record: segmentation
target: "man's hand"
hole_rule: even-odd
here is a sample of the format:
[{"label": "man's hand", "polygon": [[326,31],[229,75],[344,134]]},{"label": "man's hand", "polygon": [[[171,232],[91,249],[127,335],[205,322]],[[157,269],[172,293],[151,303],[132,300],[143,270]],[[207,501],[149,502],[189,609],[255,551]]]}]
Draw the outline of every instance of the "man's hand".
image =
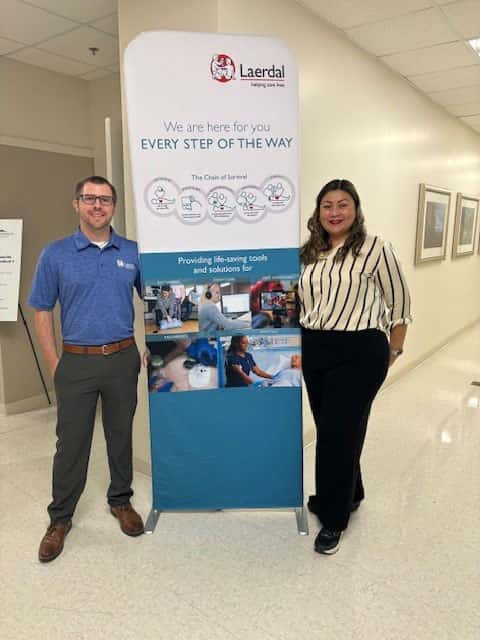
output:
[{"label": "man's hand", "polygon": [[35,310],[34,323],[38,340],[47,364],[53,378],[53,376],[58,365],[59,359],[56,346],[54,326],[52,313],[51,311]]},{"label": "man's hand", "polygon": [[149,364],[150,359],[150,355],[151,355],[150,351],[147,347],[143,353],[142,356],[142,363],[145,368],[147,368]]},{"label": "man's hand", "polygon": [[54,377],[60,358],[57,357],[52,363],[49,363],[49,366],[52,378]]}]

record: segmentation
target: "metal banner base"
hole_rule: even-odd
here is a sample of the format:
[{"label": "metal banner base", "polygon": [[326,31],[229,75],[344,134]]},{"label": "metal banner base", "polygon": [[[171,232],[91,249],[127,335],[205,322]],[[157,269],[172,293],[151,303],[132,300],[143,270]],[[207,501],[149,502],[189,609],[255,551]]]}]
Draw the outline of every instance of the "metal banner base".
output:
[{"label": "metal banner base", "polygon": [[[298,532],[299,535],[308,535],[309,533],[307,514],[305,507],[301,507],[299,508],[295,508],[295,512]],[[162,510],[151,509],[144,528],[145,535],[150,535],[154,533],[156,527]],[[222,511],[222,509],[218,509],[214,511]]]},{"label": "metal banner base", "polygon": [[296,508],[295,511],[297,523],[298,535],[308,535],[309,533],[307,513],[305,507],[303,506],[300,508]]},{"label": "metal banner base", "polygon": [[152,509],[149,515],[145,524],[144,531],[145,535],[151,535],[154,531],[161,513],[161,511],[159,510]]}]

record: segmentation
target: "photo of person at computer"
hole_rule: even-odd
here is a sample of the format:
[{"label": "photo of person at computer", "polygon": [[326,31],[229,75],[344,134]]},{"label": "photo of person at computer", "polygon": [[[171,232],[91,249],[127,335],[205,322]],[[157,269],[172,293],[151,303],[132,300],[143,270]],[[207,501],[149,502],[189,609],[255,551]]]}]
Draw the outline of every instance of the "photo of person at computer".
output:
[{"label": "photo of person at computer", "polygon": [[222,356],[223,364],[220,368],[220,386],[229,388],[236,387],[264,388],[271,387],[300,387],[302,378],[301,367],[300,335],[277,336],[279,335],[250,334],[246,335],[222,336],[219,340],[219,352]]},{"label": "photo of person at computer", "polygon": [[149,392],[155,394],[159,393],[213,389],[218,388],[218,353],[215,339],[199,338],[147,342],[148,354],[148,384]]},{"label": "photo of person at computer", "polygon": [[252,329],[261,329],[270,327],[277,328],[290,328],[299,326],[298,320],[297,281],[280,278],[279,279],[259,280],[251,286],[251,301],[250,306],[252,313]]},{"label": "photo of person at computer", "polygon": [[219,283],[215,282],[204,286],[199,305],[198,318],[199,331],[212,334],[218,331],[238,329],[247,329],[251,327],[250,297],[250,283],[229,282]]}]

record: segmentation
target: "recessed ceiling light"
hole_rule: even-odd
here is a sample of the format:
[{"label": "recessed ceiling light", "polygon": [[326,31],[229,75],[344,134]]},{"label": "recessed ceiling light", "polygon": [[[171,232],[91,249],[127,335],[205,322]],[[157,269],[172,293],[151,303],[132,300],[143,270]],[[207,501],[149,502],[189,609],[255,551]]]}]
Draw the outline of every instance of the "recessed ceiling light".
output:
[{"label": "recessed ceiling light", "polygon": [[476,39],[472,39],[468,40],[468,43],[475,53],[480,56],[480,38],[474,38]]}]

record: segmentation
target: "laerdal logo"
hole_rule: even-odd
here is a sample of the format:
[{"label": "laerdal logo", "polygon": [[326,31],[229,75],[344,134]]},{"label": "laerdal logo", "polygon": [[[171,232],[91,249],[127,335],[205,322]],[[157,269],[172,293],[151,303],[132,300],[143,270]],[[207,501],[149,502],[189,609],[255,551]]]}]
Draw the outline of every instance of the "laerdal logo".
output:
[{"label": "laerdal logo", "polygon": [[279,67],[274,64],[268,67],[251,67],[240,64],[240,79],[244,80],[259,79],[272,79],[285,80],[285,67],[283,64]]},{"label": "laerdal logo", "polygon": [[280,87],[284,86],[286,76],[285,65],[277,65],[274,63],[267,66],[251,66],[241,63],[239,66],[239,75],[236,77],[236,66],[231,56],[221,53],[213,56],[210,65],[211,74],[213,79],[219,82],[224,83],[237,79],[251,81],[252,86],[273,86]]},{"label": "laerdal logo", "polygon": [[235,78],[235,64],[232,58],[226,54],[215,54],[211,61],[210,68],[213,79],[221,83],[225,83]]}]

